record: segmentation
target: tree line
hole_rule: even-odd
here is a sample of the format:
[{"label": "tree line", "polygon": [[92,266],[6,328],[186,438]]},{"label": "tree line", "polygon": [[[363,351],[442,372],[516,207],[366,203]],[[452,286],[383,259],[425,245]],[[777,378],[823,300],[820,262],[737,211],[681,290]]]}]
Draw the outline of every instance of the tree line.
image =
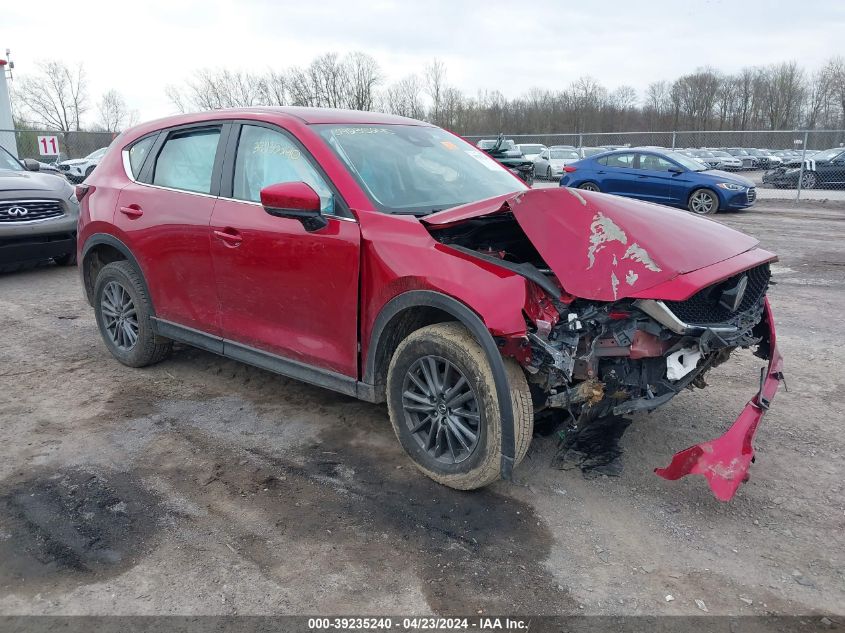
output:
[{"label": "tree line", "polygon": [[[519,97],[507,98],[502,89],[483,90],[471,97],[449,82],[445,63],[434,58],[420,73],[412,73],[388,84],[376,59],[364,52],[355,52],[342,56],[334,52],[318,56],[306,66],[250,72],[222,68],[198,70],[178,85],[167,86],[166,93],[178,112],[264,105],[289,105],[376,110],[430,121],[461,134],[587,132],[710,130],[734,130],[845,129],[845,59],[836,56],[814,72],[806,70],[793,61],[758,67],[747,67],[732,75],[707,66],[672,80],[660,80],[649,85],[642,94],[630,85],[609,89],[590,76],[579,77],[560,90],[534,88]],[[80,129],[82,118],[90,109],[84,68],[53,61],[42,64],[37,74],[22,79],[13,89],[13,107],[18,120],[60,130]],[[113,132],[133,123],[136,117],[118,92],[110,90],[96,104],[96,127]]]}]

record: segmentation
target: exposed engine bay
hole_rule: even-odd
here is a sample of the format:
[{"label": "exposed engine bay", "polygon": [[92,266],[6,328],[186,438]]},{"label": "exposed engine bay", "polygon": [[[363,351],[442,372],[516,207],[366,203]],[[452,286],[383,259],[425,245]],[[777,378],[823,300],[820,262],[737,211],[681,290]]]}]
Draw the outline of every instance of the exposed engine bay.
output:
[{"label": "exposed engine bay", "polygon": [[[562,453],[578,444],[580,435],[606,425],[609,442],[617,441],[629,423],[623,416],[660,407],[684,389],[705,388],[707,372],[728,360],[736,348],[754,348],[756,355],[767,360],[771,352],[766,294],[770,281],[769,263],[762,263],[703,288],[683,301],[631,298],[608,301],[587,300],[568,294],[511,213],[504,212],[429,230],[436,240],[450,247],[514,271],[528,278],[525,309],[527,336],[518,339],[503,337],[498,340],[502,354],[516,358],[528,375],[537,416],[563,412],[566,429],[562,434]],[[599,460],[588,460],[588,467],[607,466]],[[608,461],[619,454],[610,449]]]}]

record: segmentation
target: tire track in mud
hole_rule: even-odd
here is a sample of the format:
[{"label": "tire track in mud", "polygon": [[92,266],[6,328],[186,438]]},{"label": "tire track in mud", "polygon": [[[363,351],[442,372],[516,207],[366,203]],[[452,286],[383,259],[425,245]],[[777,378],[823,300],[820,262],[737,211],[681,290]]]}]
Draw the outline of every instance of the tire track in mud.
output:
[{"label": "tire track in mud", "polygon": [[[180,494],[238,524],[232,526],[235,550],[272,579],[278,569],[288,575],[285,547],[279,547],[275,537],[319,549],[329,544],[341,567],[345,561],[367,568],[376,579],[382,566],[409,571],[407,583],[412,589],[417,578],[427,602],[434,613],[465,613],[472,604],[487,612],[523,613],[566,612],[577,606],[544,566],[553,542],[551,534],[529,505],[488,490],[462,493],[431,482],[409,464],[399,450],[366,445],[366,434],[386,432],[342,424],[322,430],[319,440],[291,455],[282,455],[268,448],[230,446],[200,429],[172,420],[157,440],[166,459],[156,467],[156,449],[146,453],[151,461],[143,465],[165,479]],[[209,469],[201,474],[172,461],[174,441],[209,459]],[[257,511],[264,517],[259,524],[244,522],[240,513],[231,516],[233,508],[243,508],[250,517]],[[384,591],[405,591],[407,587],[379,587]]]}]

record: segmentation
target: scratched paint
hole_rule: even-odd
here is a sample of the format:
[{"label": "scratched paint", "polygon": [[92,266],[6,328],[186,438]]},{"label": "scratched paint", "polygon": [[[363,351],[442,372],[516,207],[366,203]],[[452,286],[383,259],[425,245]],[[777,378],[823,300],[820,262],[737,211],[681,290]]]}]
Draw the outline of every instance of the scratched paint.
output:
[{"label": "scratched paint", "polygon": [[589,239],[590,243],[587,253],[589,264],[588,269],[592,268],[595,263],[595,255],[611,242],[618,242],[627,246],[628,238],[624,231],[609,218],[600,212],[594,216],[590,226],[591,234]]},{"label": "scratched paint", "polygon": [[632,270],[628,270],[628,272],[626,276],[626,282],[629,286],[633,286],[635,282],[636,282],[639,276],[639,275]]},{"label": "scratched paint", "polygon": [[584,198],[576,189],[566,188],[567,191],[574,197],[578,199],[583,206],[587,206],[587,202]]},{"label": "scratched paint", "polygon": [[661,272],[661,268],[654,262],[647,251],[636,243],[632,243],[624,254],[623,259],[629,259],[640,263],[649,270],[655,272]]}]

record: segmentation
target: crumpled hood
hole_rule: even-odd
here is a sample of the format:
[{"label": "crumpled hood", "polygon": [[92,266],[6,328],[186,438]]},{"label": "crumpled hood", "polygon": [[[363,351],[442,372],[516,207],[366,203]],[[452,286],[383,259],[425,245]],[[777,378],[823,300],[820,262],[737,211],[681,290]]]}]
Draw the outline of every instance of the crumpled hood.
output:
[{"label": "crumpled hood", "polygon": [[491,214],[510,211],[541,256],[555,274],[565,291],[580,298],[604,301],[612,301],[636,294],[678,276],[728,259],[756,247],[758,240],[713,221],[663,206],[600,193],[564,188],[551,189],[532,189],[468,204],[427,216],[420,221],[432,226],[454,225],[469,219]]}]

